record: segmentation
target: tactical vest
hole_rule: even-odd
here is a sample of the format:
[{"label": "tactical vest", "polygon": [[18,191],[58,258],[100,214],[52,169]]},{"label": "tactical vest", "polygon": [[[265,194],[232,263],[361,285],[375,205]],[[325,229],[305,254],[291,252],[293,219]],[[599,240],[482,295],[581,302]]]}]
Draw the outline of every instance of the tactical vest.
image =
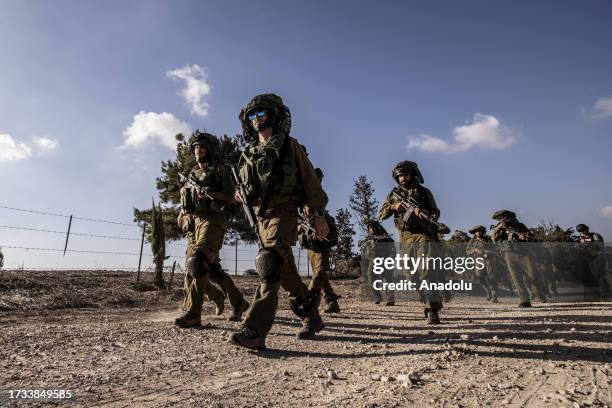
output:
[{"label": "tactical vest", "polygon": [[294,194],[298,192],[300,188],[298,181],[298,168],[290,149],[291,137],[285,134],[279,134],[271,137],[266,144],[255,144],[248,146],[242,154],[239,162],[241,179],[245,184],[248,199],[257,204],[267,196],[271,198],[283,195]]},{"label": "tactical vest", "polygon": [[[212,211],[219,212],[223,212],[223,205],[213,201],[208,197],[200,198],[194,190],[190,189],[186,189],[184,194],[181,195],[181,203],[186,212],[193,215],[204,215]],[[223,177],[219,163],[208,163],[203,170],[196,166],[191,171],[197,178],[201,186],[206,188],[211,192],[218,192],[223,191],[223,185],[222,183]]]}]

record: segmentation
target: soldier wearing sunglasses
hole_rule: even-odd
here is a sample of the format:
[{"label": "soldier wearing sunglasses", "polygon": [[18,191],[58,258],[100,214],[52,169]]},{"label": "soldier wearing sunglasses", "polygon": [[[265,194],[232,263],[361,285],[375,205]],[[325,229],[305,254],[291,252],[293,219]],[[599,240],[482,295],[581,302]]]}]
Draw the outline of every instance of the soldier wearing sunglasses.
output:
[{"label": "soldier wearing sunglasses", "polygon": [[[278,305],[278,292],[281,287],[289,293],[290,308],[303,322],[303,329],[297,334],[298,339],[312,339],[324,326],[318,311],[320,295],[309,291],[298,274],[291,247],[296,243],[298,228],[298,208],[304,206],[309,209],[309,215],[313,216],[316,235],[323,239],[327,237],[329,229],[324,213],[328,200],[312,165],[301,145],[289,135],[291,124],[290,112],[279,96],[272,94],[263,94],[254,97],[239,114],[244,137],[250,143],[241,156],[239,163],[240,178],[245,185],[248,203],[253,205],[257,216],[257,227],[263,244],[256,258],[256,270],[261,280],[252,304],[243,321],[243,329],[232,335],[230,341],[236,345],[253,349],[265,349],[265,340],[272,327]],[[236,195],[236,200],[241,202],[241,197]]]}]

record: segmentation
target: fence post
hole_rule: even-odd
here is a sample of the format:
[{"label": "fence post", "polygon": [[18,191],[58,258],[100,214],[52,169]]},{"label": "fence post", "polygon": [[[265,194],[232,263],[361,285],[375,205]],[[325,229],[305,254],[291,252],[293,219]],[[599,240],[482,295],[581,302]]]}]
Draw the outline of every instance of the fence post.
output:
[{"label": "fence post", "polygon": [[65,246],[63,253],[63,255],[64,257],[67,249],[67,247],[69,238],[71,227],[71,226],[73,215],[70,215],[68,228],[66,237]]},{"label": "fence post", "polygon": [[300,271],[300,266],[301,250],[301,246],[298,246],[298,255],[297,270],[298,276]]},{"label": "fence post", "polygon": [[177,261],[175,260],[173,263],[170,277],[168,286],[168,290],[172,289],[171,288],[173,276],[175,269]]},{"label": "fence post", "polygon": [[238,260],[238,239],[236,236],[235,243],[235,276],[237,276]]},{"label": "fence post", "polygon": [[138,265],[137,274],[137,284],[139,281],[140,272],[141,268],[141,264],[143,249],[145,234],[146,228],[146,224],[143,224],[143,229],[141,241],[140,252]]}]

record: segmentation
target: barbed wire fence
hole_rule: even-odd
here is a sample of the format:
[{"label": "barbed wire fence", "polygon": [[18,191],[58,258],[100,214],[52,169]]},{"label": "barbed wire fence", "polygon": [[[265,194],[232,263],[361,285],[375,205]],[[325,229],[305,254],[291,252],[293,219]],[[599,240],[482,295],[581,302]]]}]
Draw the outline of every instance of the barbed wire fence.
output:
[{"label": "barbed wire fence", "polygon": [[[25,245],[7,240],[7,234],[0,234],[0,248],[4,254],[4,270],[60,271],[114,271],[137,272],[137,280],[141,271],[152,271],[152,264],[143,268],[143,258],[152,261],[153,255],[148,248],[146,251],[145,238],[147,225],[110,220],[64,214],[0,205],[0,211],[15,212],[38,215],[49,218],[63,218],[68,221],[66,230],[41,227],[40,225],[32,226],[0,224],[0,231],[19,232],[52,235],[62,238],[63,246],[51,247],[35,245]],[[98,258],[88,259],[96,264],[94,268],[83,265],[75,267],[23,267],[25,265],[9,267],[12,255],[17,254],[20,250],[29,255],[30,251],[42,253],[61,253],[61,257],[65,258],[67,254],[86,254],[94,256],[120,256],[134,258],[134,266],[104,266],[98,267]],[[225,270],[235,275],[254,272],[255,258],[258,250],[236,240],[232,246],[224,245],[221,254],[221,262]],[[80,238],[92,238],[100,240],[121,242],[123,246],[133,244],[134,250],[73,249],[74,244]],[[164,266],[164,271],[170,271],[176,265],[182,270],[181,264],[185,260],[186,243],[179,241],[166,241],[167,249],[175,248],[183,251],[179,253],[170,253],[166,258],[173,261],[173,266],[168,265]],[[308,261],[307,252],[298,247],[293,247],[298,273],[310,276],[310,265]],[[133,233],[117,235],[105,233],[98,233],[91,228],[91,224],[103,224],[113,227],[129,227]],[[72,230],[79,221],[86,221],[86,232],[76,232]],[[28,242],[37,241],[29,236]]]}]

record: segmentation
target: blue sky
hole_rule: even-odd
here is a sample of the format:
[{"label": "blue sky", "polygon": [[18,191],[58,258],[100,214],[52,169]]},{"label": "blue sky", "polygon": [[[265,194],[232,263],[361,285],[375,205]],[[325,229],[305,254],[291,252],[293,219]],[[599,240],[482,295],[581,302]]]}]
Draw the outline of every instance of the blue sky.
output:
[{"label": "blue sky", "polygon": [[[440,2],[286,2],[122,1],[92,2],[62,1],[2,1],[0,17],[0,161],[1,205],[126,222],[131,222],[132,207],[149,206],[161,161],[174,156],[169,137],[174,130],[204,128],[219,135],[239,133],[238,110],[255,94],[272,91],[282,96],[293,113],[293,135],[308,147],[312,161],[325,170],[331,210],[347,206],[353,178],[365,173],[374,183],[379,202],[394,185],[389,173],[396,161],[416,160],[442,211],[442,220],[455,230],[492,222],[490,216],[496,209],[511,208],[529,226],[549,217],[564,226],[586,223],[609,239],[612,235],[612,194],[610,154],[612,150],[612,3],[605,1],[572,2],[558,1],[493,3],[484,1]],[[15,259],[35,267],[133,264],[133,258],[70,254],[65,256],[6,249],[8,266]],[[0,228],[0,245],[62,248],[61,236]],[[0,225],[64,230],[68,220],[0,209]],[[95,234],[134,235],[134,228],[82,222],[74,227]],[[74,241],[74,248],[135,251],[122,243],[82,238]]]}]

